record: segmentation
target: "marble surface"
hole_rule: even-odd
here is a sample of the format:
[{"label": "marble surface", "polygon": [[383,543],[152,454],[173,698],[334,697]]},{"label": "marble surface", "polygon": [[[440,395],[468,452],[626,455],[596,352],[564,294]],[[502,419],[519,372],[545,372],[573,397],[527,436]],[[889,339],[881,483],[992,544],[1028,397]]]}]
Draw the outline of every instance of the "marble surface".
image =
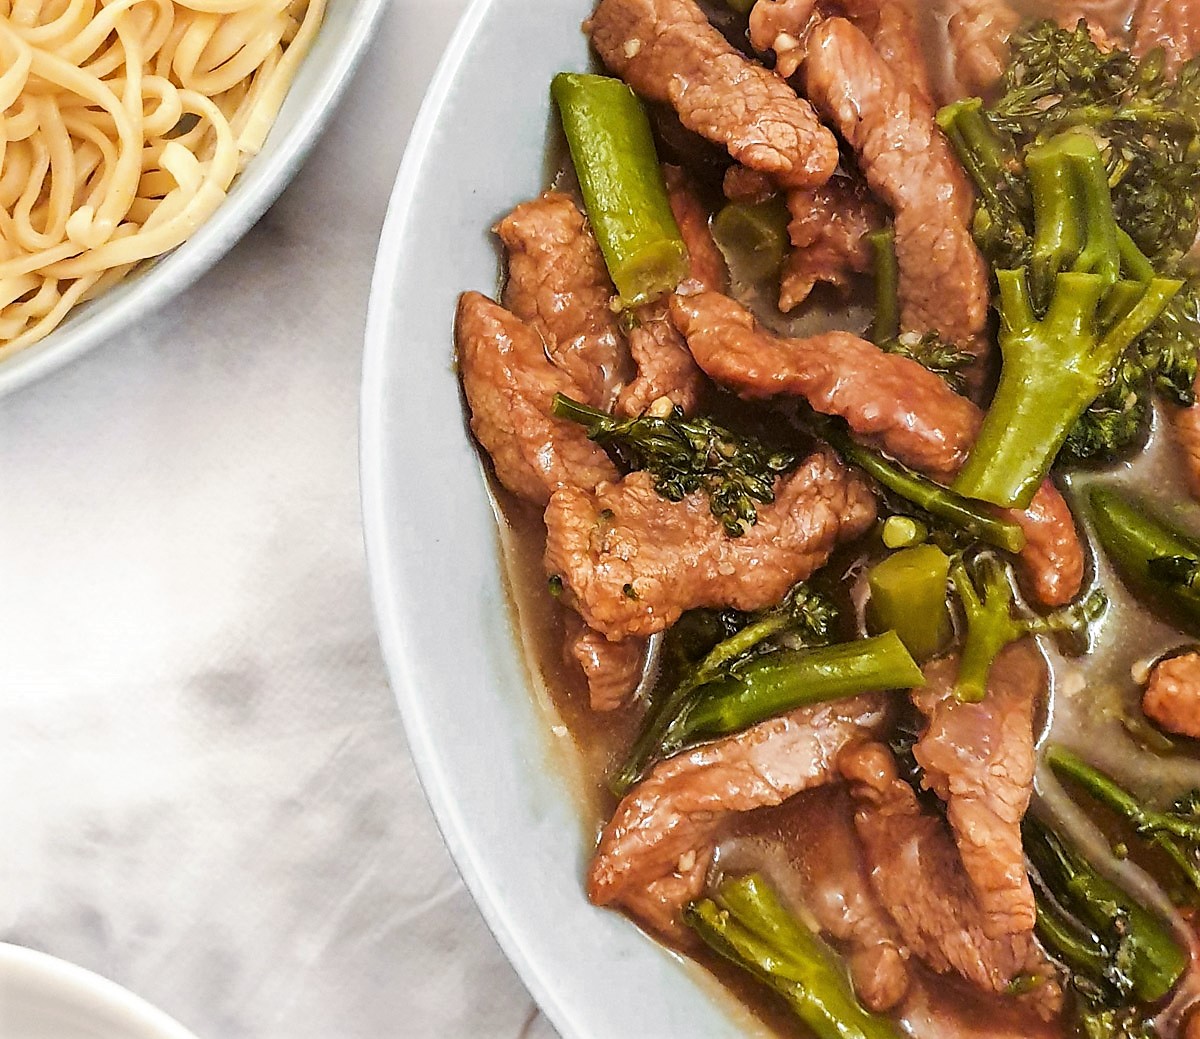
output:
[{"label": "marble surface", "polygon": [[356,472],[357,402],[362,331],[376,242],[390,189],[421,95],[466,0],[393,0],[378,37],[332,128],[282,199],[222,263],[177,302],[71,367],[0,404],[0,938],[53,953],[105,974],[155,1003],[205,1039],[374,1039],[430,1036],[549,1037],[553,1034],[487,932],[446,854],[415,778],[377,648],[365,579]]}]

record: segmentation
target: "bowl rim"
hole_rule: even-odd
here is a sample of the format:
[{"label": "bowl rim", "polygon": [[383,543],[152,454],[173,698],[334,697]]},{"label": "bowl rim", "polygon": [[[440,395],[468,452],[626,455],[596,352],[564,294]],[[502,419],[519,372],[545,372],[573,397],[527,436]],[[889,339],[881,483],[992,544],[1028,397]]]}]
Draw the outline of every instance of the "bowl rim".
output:
[{"label": "bowl rim", "polygon": [[[340,38],[328,61],[330,72],[317,76],[311,99],[282,137],[269,134],[262,150],[248,162],[215,212],[188,239],[171,251],[146,262],[152,266],[86,303],[96,305],[73,324],[60,326],[40,340],[0,362],[0,398],[54,373],[160,308],[200,278],[241,240],[281,195],[300,168],[334,114],[377,29],[388,0],[354,0],[347,30]],[[312,56],[311,50],[301,63],[296,77],[302,76]],[[114,293],[120,293],[108,306],[102,302]]]},{"label": "bowl rim", "polygon": [[382,655],[424,796],[431,807],[439,831],[453,861],[492,935],[543,1013],[565,1039],[585,1036],[584,1030],[529,953],[518,933],[508,924],[466,836],[466,823],[437,776],[439,767],[433,739],[420,710],[397,604],[404,594],[384,562],[390,555],[386,533],[388,521],[384,487],[384,454],[385,406],[382,391],[386,373],[391,290],[413,208],[409,205],[427,152],[436,138],[440,116],[473,40],[495,0],[471,0],[450,38],[418,111],[389,201],[372,278],[365,331],[361,389],[359,459],[365,548],[371,596]]},{"label": "bowl rim", "polygon": [[140,996],[108,978],[91,970],[45,952],[12,943],[0,942],[0,985],[5,984],[5,968],[53,982],[55,988],[65,988],[84,998],[90,1006],[102,1005],[125,1018],[125,1028],[131,1023],[145,1032],[166,1039],[197,1039],[194,1033]]}]

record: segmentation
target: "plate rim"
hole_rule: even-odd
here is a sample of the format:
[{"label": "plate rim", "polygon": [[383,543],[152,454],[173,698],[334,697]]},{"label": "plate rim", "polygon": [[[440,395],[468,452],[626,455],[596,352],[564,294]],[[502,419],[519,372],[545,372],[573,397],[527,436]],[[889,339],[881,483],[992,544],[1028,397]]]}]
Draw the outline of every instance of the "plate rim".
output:
[{"label": "plate rim", "polygon": [[425,157],[436,135],[439,119],[470,46],[495,0],[471,0],[451,35],[418,110],[392,190],[381,232],[369,294],[360,394],[359,462],[365,550],[371,597],[380,647],[420,784],[444,844],[487,927],[541,1011],[564,1039],[579,1039],[587,1034],[529,955],[521,938],[508,924],[465,837],[465,825],[438,776],[439,766],[432,739],[422,718],[404,645],[407,641],[396,607],[402,593],[392,579],[387,539],[383,468],[384,397],[381,391],[385,378],[390,311],[387,296],[400,262],[401,245],[412,211],[409,200],[413,195]]}]

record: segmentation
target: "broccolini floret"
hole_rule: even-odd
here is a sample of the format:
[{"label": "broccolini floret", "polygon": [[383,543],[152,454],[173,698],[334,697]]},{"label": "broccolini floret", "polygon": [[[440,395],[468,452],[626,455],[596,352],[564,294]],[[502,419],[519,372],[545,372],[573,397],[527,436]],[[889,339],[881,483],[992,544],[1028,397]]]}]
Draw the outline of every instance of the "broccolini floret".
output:
[{"label": "broccolini floret", "polygon": [[789,451],[773,449],[754,438],[741,436],[704,417],[689,418],[677,407],[664,417],[648,413],[624,419],[582,404],[556,393],[553,408],[555,416],[584,425],[589,438],[601,446],[624,472],[647,470],[654,478],[656,491],[669,501],[680,501],[688,494],[701,490],[708,498],[712,515],[721,522],[730,537],[739,537],[758,521],[756,504],[769,504],[775,500],[775,480],[795,466],[797,458]]}]

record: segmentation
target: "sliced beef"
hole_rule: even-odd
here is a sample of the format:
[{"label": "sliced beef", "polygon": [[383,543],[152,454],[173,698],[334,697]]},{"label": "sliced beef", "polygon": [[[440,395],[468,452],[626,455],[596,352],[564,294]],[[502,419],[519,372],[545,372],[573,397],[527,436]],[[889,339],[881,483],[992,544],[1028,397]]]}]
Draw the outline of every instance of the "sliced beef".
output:
[{"label": "sliced beef", "polygon": [[1036,970],[1042,962],[1030,931],[993,940],[983,932],[983,918],[949,832],[941,819],[923,812],[912,788],[899,778],[891,752],[880,743],[852,745],[839,758],[838,767],[848,781],[855,806],[855,823],[876,894],[895,922],[904,941],[911,951],[937,973],[957,973],[985,991],[1002,994],[1019,975]]},{"label": "sliced beef", "polygon": [[759,52],[775,52],[775,71],[785,78],[790,78],[800,66],[804,57],[804,37],[820,15],[816,0],[756,0],[749,16],[749,34],[752,45]]},{"label": "sliced beef", "polygon": [[1141,0],[1133,19],[1134,53],[1141,56],[1158,47],[1164,50],[1169,71],[1176,72],[1182,64],[1200,52],[1200,0]]},{"label": "sliced beef", "polygon": [[779,804],[798,793],[831,781],[838,753],[851,741],[864,738],[882,723],[884,714],[879,696],[866,696],[798,710],[762,723],[739,734],[684,752],[656,766],[621,802],[602,834],[588,874],[588,896],[595,905],[622,905],[649,928],[670,935],[677,930],[679,909],[700,894],[725,816]]},{"label": "sliced beef", "polygon": [[808,102],[797,96],[782,78],[738,53],[708,21],[695,0],[601,0],[589,23],[592,42],[607,67],[645,97],[672,105],[685,127],[727,148],[737,162],[773,176],[783,186],[809,186],[827,181],[839,162],[836,142],[831,133],[821,125]]},{"label": "sliced beef", "polygon": [[857,996],[870,1011],[883,1012],[897,1006],[909,987],[908,950],[904,948],[892,919],[879,902],[863,864],[851,806],[843,785],[831,786],[806,794],[797,819],[799,831],[793,839],[790,829],[784,836],[804,878],[803,901],[821,928],[842,945]]},{"label": "sliced beef", "polygon": [[750,611],[778,602],[790,587],[823,565],[838,543],[861,536],[875,519],[874,499],[864,482],[845,468],[831,451],[818,451],[775,483],[775,502],[757,506],[757,523],[739,537],[731,537],[711,514],[708,498],[698,491],[675,503],[657,494],[651,474],[636,471],[615,484],[604,484],[593,491],[564,485],[551,498],[545,514],[548,533],[545,561],[548,572],[562,577],[566,600],[593,627],[613,640],[665,630],[687,610],[700,607],[733,607]]},{"label": "sliced beef", "polygon": [[472,432],[491,457],[497,478],[512,493],[536,504],[545,504],[558,487],[595,488],[598,484],[617,479],[619,474],[603,450],[588,440],[580,426],[553,417],[551,409],[555,392],[578,396],[584,393],[565,371],[549,362],[541,334],[493,301],[474,291],[460,296],[455,329],[456,348],[464,390],[470,410]]},{"label": "sliced beef", "polygon": [[[834,332],[796,340],[779,338],[759,326],[748,310],[724,295],[709,293],[673,300],[672,315],[698,364],[717,382],[750,399],[787,395],[802,396],[818,411],[843,417],[854,432],[878,445],[901,462],[943,482],[949,481],[964,462],[981,424],[980,410],[914,361],[884,352],[854,335]],[[1023,528],[1028,542],[1022,554],[1022,569],[1033,596],[1042,604],[1059,605],[1070,601],[1081,589],[1085,558],[1069,508],[1048,480],[1025,512],[1011,514]]]},{"label": "sliced beef", "polygon": [[598,711],[610,711],[623,706],[640,681],[646,647],[645,639],[635,638],[614,642],[587,626],[573,611],[567,611],[564,650],[564,660],[569,664],[578,664],[587,679],[591,709]]},{"label": "sliced beef", "polygon": [[991,939],[1031,932],[1035,921],[1035,904],[1025,865],[1020,826],[1031,797],[1035,764],[1033,718],[1035,703],[1045,696],[1049,678],[1045,661],[1031,638],[1008,646],[997,658],[990,675],[986,699],[976,704],[960,702],[953,693],[959,664],[956,657],[933,662],[925,667],[927,685],[913,691],[912,698],[928,725],[914,748],[914,756],[924,771],[924,783],[944,801],[965,872],[979,908],[982,932]]},{"label": "sliced beef", "polygon": [[818,282],[844,289],[849,286],[852,275],[866,273],[871,269],[872,257],[867,235],[883,226],[885,213],[858,178],[836,177],[818,188],[789,191],[787,201],[791,217],[788,230],[793,249],[786,261],[782,275],[779,308],[786,313],[801,305]]},{"label": "sliced beef", "polygon": [[495,227],[507,251],[508,277],[503,297],[505,307],[540,333],[552,358],[578,384],[585,402],[608,411],[620,386],[630,374],[629,352],[611,304],[614,292],[600,249],[582,212],[566,194],[551,192],[517,207]]},{"label": "sliced beef", "polygon": [[888,353],[850,333],[834,331],[802,339],[781,339],[762,327],[745,307],[721,293],[706,293],[673,301],[672,313],[697,363],[717,382],[750,399],[787,395],[803,397],[816,411],[844,418],[852,430],[907,465],[948,481],[965,462],[978,431],[980,419],[976,406],[954,392],[941,378],[911,359]]},{"label": "sliced beef", "polygon": [[1152,671],[1142,701],[1143,712],[1158,726],[1167,731],[1200,739],[1200,652],[1190,652],[1159,662]]},{"label": "sliced beef", "polygon": [[768,200],[776,191],[774,183],[767,175],[734,163],[724,173],[722,187],[724,195],[729,201],[747,204],[759,203]]},{"label": "sliced beef", "polygon": [[[617,410],[626,415],[640,414],[657,402],[665,399],[689,414],[695,410],[704,391],[705,379],[670,319],[668,297],[639,308],[629,339],[629,346],[638,374],[620,393]],[[724,286],[726,275],[724,261],[709,230],[708,213],[695,194],[683,173],[676,167],[668,166],[664,168],[672,211],[689,252],[689,278],[677,288],[682,293],[719,289]]]},{"label": "sliced beef", "polygon": [[960,88],[959,97],[986,94],[998,83],[1008,62],[1010,36],[1020,23],[1020,16],[1006,0],[952,0],[949,4],[948,34],[952,50],[953,72]]},{"label": "sliced beef", "polygon": [[[989,303],[987,270],[970,232],[974,199],[966,176],[934,120],[934,109],[921,95],[905,85],[885,63],[862,32],[845,19],[829,19],[810,32],[804,74],[808,96],[853,148],[870,188],[894,213],[903,330],[920,332],[933,331],[984,359],[989,348],[984,334]],[[976,383],[981,380],[983,363],[976,367]]]},{"label": "sliced beef", "polygon": [[[1174,407],[1170,409],[1171,426],[1182,455],[1184,477],[1193,498],[1200,499],[1200,403],[1184,408]],[[1200,391],[1200,376],[1197,376],[1196,387]]]}]

